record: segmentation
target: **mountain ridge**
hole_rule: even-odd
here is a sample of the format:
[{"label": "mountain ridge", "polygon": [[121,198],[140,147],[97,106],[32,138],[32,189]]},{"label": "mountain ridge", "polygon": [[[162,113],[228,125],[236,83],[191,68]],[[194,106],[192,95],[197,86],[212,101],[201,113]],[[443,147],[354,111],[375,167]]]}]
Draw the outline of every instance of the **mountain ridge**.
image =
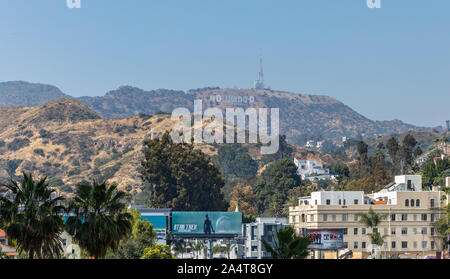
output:
[{"label": "mountain ridge", "polygon": [[[55,87],[49,86],[50,93],[46,94],[44,85],[21,82],[17,84],[18,88],[14,89],[14,84],[8,83],[0,83],[0,91],[7,100],[0,103],[0,107],[6,104],[20,104],[20,100],[27,96],[34,96],[38,91],[42,98],[33,98],[28,102],[28,106],[35,106],[45,104],[44,100],[51,101],[62,94],[63,98],[73,98],[90,108],[105,118],[121,118],[144,114],[153,114],[161,111],[170,113],[176,108],[183,107],[193,111],[194,100],[199,99],[203,101],[203,108],[216,107],[224,109],[228,107],[255,108],[280,108],[280,131],[287,136],[288,141],[292,144],[302,146],[308,139],[331,139],[339,142],[343,137],[352,138],[361,137],[365,139],[406,132],[410,130],[431,130],[431,127],[420,127],[405,123],[397,119],[393,120],[374,121],[355,111],[345,104],[330,96],[322,95],[296,94],[284,91],[245,89],[223,89],[216,87],[210,87],[190,90],[186,92],[178,90],[160,89],[147,91],[139,88],[127,85],[121,86],[114,90],[108,91],[104,96],[93,96],[71,97],[63,93]],[[6,88],[10,88],[10,93],[6,94]]]}]

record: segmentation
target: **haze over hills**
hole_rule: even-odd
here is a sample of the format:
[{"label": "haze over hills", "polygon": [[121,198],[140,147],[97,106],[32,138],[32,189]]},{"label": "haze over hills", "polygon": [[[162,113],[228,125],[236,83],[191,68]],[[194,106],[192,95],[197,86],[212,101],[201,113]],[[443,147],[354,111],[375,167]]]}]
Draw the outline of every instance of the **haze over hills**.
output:
[{"label": "haze over hills", "polygon": [[[296,145],[303,145],[307,139],[328,139],[338,141],[344,136],[348,138],[360,136],[364,138],[375,138],[379,136],[401,133],[417,129],[430,130],[432,128],[419,127],[404,123],[400,120],[384,121],[373,121],[356,112],[346,105],[331,97],[326,96],[299,94],[270,90],[205,88],[187,91],[189,92],[163,89],[148,91],[129,86],[123,86],[102,96],[92,97],[80,97],[76,99],[89,107],[105,118],[120,118],[134,116],[140,113],[151,114],[161,111],[171,113],[175,108],[182,107],[188,108],[192,113],[194,100],[199,99],[203,100],[203,109],[214,106],[220,108],[233,107],[280,108],[280,132],[286,135],[289,142]],[[0,92],[2,99],[0,106],[36,106],[58,98],[69,96],[52,86],[22,82],[0,83]]]}]

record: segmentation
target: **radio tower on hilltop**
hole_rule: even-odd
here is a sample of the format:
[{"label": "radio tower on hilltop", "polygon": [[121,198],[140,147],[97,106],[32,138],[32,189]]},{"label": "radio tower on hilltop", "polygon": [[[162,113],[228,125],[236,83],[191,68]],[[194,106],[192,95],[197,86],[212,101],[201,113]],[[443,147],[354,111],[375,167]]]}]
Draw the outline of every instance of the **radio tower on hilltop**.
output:
[{"label": "radio tower on hilltop", "polygon": [[263,65],[263,59],[261,53],[260,56],[260,68],[258,76],[258,80],[256,80],[254,85],[255,89],[264,90],[265,88],[264,82]]}]

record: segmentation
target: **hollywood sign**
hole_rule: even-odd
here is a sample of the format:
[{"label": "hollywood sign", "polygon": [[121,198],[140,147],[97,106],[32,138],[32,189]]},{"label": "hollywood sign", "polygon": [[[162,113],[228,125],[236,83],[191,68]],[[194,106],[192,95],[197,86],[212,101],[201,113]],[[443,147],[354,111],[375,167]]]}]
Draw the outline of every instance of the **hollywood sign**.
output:
[{"label": "hollywood sign", "polygon": [[255,97],[253,96],[233,96],[223,95],[225,96],[219,95],[214,95],[210,96],[210,102],[225,103],[233,103],[250,104],[255,102]]}]

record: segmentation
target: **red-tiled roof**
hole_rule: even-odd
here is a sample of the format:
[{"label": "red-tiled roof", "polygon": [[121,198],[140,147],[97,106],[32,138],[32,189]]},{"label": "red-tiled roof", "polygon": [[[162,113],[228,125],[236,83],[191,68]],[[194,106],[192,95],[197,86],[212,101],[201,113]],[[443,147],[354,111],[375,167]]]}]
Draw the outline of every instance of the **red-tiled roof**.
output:
[{"label": "red-tiled roof", "polygon": [[5,238],[6,237],[6,233],[2,230],[0,228],[0,238]]}]

